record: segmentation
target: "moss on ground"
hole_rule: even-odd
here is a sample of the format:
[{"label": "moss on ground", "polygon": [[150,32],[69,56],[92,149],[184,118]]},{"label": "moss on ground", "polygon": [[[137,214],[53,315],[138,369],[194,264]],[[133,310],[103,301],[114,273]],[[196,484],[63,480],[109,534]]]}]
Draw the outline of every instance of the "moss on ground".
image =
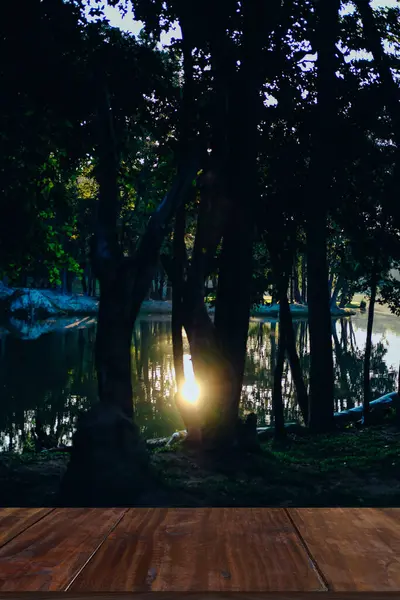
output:
[{"label": "moss on ground", "polygon": [[[285,442],[278,445],[272,441],[263,444],[258,454],[230,453],[229,457],[212,454],[202,454],[180,443],[171,448],[154,450],[151,459],[156,481],[154,488],[143,495],[140,504],[151,506],[327,506],[400,506],[400,431],[389,421],[384,424],[359,430],[353,429],[331,435],[297,437],[291,434]],[[0,493],[2,506],[48,506],[54,503],[60,480],[67,466],[68,454],[41,453],[18,456],[6,454],[0,457]]]}]

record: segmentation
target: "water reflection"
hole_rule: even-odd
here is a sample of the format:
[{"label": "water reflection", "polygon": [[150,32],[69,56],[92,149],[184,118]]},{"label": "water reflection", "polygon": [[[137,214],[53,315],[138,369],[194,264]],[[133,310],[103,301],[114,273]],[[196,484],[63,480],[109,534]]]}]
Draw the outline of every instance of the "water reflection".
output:
[{"label": "water reflection", "polygon": [[[70,443],[75,418],[80,410],[96,401],[97,388],[94,361],[95,326],[78,329],[69,329],[44,335],[33,341],[21,340],[10,334],[0,333],[0,450],[20,451],[32,445],[32,431],[36,422],[40,422],[47,434],[53,434],[55,443]],[[166,317],[142,318],[136,325],[133,340],[132,367],[136,418],[145,438],[164,436],[184,427],[174,405],[175,384],[170,320]],[[260,425],[270,424],[273,419],[271,408],[273,375],[279,339],[279,322],[251,322],[249,331],[248,352],[241,407],[243,413],[255,410]],[[362,401],[362,369],[366,330],[366,315],[358,315],[350,320],[343,319],[332,323],[335,374],[336,410],[348,409]],[[376,315],[373,339],[374,345],[371,364],[373,398],[395,390],[400,352],[400,320],[390,315]],[[300,412],[296,404],[294,388],[289,366],[286,361],[282,381],[286,420],[300,419]],[[306,384],[308,380],[310,358],[307,320],[294,323],[297,345]],[[187,380],[194,384],[187,341],[185,340],[185,372]]]}]

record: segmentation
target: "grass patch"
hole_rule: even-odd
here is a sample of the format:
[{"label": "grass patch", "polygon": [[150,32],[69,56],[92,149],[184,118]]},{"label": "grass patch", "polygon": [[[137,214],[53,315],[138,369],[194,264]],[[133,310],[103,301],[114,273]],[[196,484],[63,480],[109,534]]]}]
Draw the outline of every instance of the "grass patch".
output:
[{"label": "grass patch", "polygon": [[[301,436],[290,434],[285,442],[278,444],[271,440],[262,444],[260,452],[256,454],[233,451],[227,456],[200,452],[178,441],[173,447],[154,449],[151,453],[151,462],[156,484],[139,503],[143,506],[316,506],[400,506],[400,431],[389,421],[383,424],[359,430],[355,428],[329,435]],[[63,453],[31,453],[20,455],[5,454],[0,457],[0,486],[2,506],[51,506],[70,457]]]}]

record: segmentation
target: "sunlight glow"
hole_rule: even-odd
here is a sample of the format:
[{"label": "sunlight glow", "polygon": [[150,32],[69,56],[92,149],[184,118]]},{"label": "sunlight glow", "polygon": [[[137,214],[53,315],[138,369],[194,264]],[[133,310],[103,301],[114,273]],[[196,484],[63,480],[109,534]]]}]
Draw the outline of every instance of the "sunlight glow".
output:
[{"label": "sunlight glow", "polygon": [[183,359],[184,365],[184,369],[185,381],[181,389],[181,394],[183,399],[189,403],[194,404],[199,400],[200,394],[200,388],[196,381],[194,373],[190,355],[184,355]]},{"label": "sunlight glow", "polygon": [[183,399],[190,403],[194,404],[198,401],[200,394],[200,389],[194,378],[192,379],[186,379],[182,387],[181,392]]}]

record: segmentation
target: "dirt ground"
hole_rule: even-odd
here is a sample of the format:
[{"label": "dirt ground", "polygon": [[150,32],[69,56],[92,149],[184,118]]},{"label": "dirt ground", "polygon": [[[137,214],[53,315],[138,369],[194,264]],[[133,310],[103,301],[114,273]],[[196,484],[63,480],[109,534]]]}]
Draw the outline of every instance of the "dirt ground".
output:
[{"label": "dirt ground", "polygon": [[[154,476],[154,486],[135,503],[141,506],[229,506],[400,506],[400,431],[390,420],[382,425],[359,430],[354,428],[333,435],[297,437],[291,434],[285,442],[277,446],[273,441],[263,444],[258,454],[230,453],[229,457],[201,454],[180,444],[170,448],[151,451],[151,460]],[[5,454],[0,457],[0,505],[5,506],[54,506],[61,478],[66,470],[68,454],[44,453],[39,454],[11,455]],[[126,506],[132,504],[127,497]]]}]

